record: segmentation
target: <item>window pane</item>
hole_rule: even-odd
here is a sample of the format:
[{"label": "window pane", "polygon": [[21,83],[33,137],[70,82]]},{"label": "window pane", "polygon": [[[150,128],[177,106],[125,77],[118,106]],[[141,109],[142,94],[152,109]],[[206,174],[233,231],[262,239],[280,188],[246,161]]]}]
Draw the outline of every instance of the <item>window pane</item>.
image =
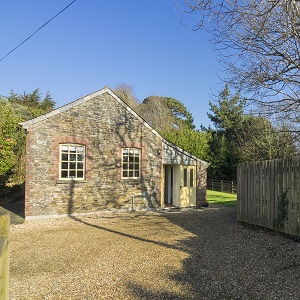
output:
[{"label": "window pane", "polygon": [[61,168],[64,169],[68,169],[68,162],[62,162],[61,164]]},{"label": "window pane", "polygon": [[85,157],[85,146],[81,145],[71,144],[60,145],[60,167],[61,171],[60,174],[60,178],[67,179],[74,178],[78,178],[82,179],[84,178],[84,174],[85,164],[84,165]]},{"label": "window pane", "polygon": [[133,178],[141,176],[140,175],[140,150],[135,148],[124,148],[126,149],[122,149],[122,160],[123,164],[122,167],[122,171],[123,177],[129,177]]},{"label": "window pane", "polygon": [[62,171],[61,174],[61,178],[68,178],[68,171]]},{"label": "window pane", "polygon": [[69,178],[75,178],[76,176],[76,171],[70,171],[69,174]]},{"label": "window pane", "polygon": [[70,145],[69,148],[70,152],[75,153],[76,151],[76,146],[72,145]]},{"label": "window pane", "polygon": [[76,169],[76,163],[74,162],[70,162],[69,164],[69,168],[72,169]]},{"label": "window pane", "polygon": [[68,154],[62,154],[62,161],[68,161]]},{"label": "window pane", "polygon": [[77,148],[77,152],[80,153],[84,153],[84,147],[82,146],[78,146]]},{"label": "window pane", "polygon": [[193,180],[194,182],[193,177],[193,169],[190,169],[190,187],[193,187]]},{"label": "window pane", "polygon": [[188,169],[184,168],[184,187],[187,187],[187,170]]},{"label": "window pane", "polygon": [[77,171],[77,178],[83,178],[83,171]]}]

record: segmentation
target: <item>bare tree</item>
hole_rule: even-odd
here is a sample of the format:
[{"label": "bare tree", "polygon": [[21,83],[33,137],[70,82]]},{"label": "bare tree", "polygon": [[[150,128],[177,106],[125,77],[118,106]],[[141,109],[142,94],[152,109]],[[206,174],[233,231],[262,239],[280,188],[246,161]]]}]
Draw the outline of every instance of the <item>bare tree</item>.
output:
[{"label": "bare tree", "polygon": [[240,163],[241,162],[246,162],[262,160],[266,160],[285,157],[290,157],[296,155],[298,151],[296,145],[293,134],[285,124],[277,124],[277,126],[265,117],[261,116],[248,115],[244,117],[242,124],[238,132],[236,145]]},{"label": "bare tree", "polygon": [[140,115],[154,128],[161,133],[163,132],[172,130],[174,127],[174,117],[170,109],[168,108],[163,100],[163,97],[157,96],[150,96],[143,101],[140,105]]},{"label": "bare tree", "polygon": [[[300,87],[300,2],[296,0],[265,0],[261,1],[247,0],[177,0],[178,7],[185,13],[196,14],[197,21],[192,30],[204,28],[211,34],[211,40],[226,73],[224,80],[232,86],[243,93],[252,103],[264,105],[270,113],[287,113],[291,121],[299,122]],[[182,23],[187,23],[187,19],[182,19]],[[179,13],[179,17],[184,17],[184,14]]]},{"label": "bare tree", "polygon": [[128,105],[137,112],[138,112],[139,101],[138,100],[135,94],[134,88],[131,86],[127,84],[123,83],[124,84],[119,84],[114,90],[115,94],[121,99]]}]

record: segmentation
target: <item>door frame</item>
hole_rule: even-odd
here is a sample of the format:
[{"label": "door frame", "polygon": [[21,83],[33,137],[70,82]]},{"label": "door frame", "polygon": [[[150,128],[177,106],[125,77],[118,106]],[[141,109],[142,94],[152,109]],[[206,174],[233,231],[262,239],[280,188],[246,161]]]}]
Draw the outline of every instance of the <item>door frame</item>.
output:
[{"label": "door frame", "polygon": [[[196,166],[190,165],[164,165],[164,188],[163,186],[164,194],[164,199],[162,205],[165,207],[181,207],[196,206]],[[185,168],[187,171],[186,186],[184,184],[184,176]],[[192,170],[193,176],[192,180],[193,182],[191,187],[191,168]]]},{"label": "door frame", "polygon": [[164,206],[173,206],[174,194],[174,170],[173,165],[164,165],[164,174],[165,172],[164,181]]},{"label": "door frame", "polygon": [[180,179],[181,181],[180,172],[180,165],[164,165],[164,200],[163,205],[169,207],[175,206],[176,207],[180,207]]}]

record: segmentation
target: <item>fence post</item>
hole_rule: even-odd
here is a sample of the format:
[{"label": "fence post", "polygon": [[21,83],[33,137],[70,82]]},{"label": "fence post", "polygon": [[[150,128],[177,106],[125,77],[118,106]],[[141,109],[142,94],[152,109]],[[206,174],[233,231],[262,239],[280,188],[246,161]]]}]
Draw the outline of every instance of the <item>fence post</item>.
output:
[{"label": "fence post", "polygon": [[0,300],[8,300],[9,298],[9,251],[10,229],[10,215],[8,214],[3,214],[1,215],[0,216]]}]

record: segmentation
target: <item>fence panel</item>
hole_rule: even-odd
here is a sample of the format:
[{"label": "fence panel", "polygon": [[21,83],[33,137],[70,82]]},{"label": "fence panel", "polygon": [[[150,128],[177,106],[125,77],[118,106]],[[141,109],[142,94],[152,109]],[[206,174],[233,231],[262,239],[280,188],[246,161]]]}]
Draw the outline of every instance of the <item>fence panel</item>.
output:
[{"label": "fence panel", "polygon": [[288,164],[287,166],[288,170],[287,175],[287,187],[289,195],[289,204],[287,208],[287,223],[286,233],[288,234],[292,234],[293,232],[293,216],[292,212],[293,204],[293,196],[294,198],[293,191],[293,187],[294,183],[293,180],[294,166],[292,158],[291,160],[288,160]]},{"label": "fence panel", "polygon": [[2,214],[4,215],[0,215],[0,300],[8,300],[9,298],[9,242],[10,220],[10,215],[8,214]]},{"label": "fence panel", "polygon": [[272,229],[295,236],[300,237],[300,161],[300,157],[298,156],[293,158],[281,159],[244,164],[240,164],[237,169],[238,179],[237,185],[238,197],[238,220],[252,224]]},{"label": "fence panel", "polygon": [[293,176],[293,183],[292,192],[293,194],[290,205],[291,207],[292,228],[291,231],[293,232],[297,232],[297,236],[299,236],[299,210],[298,195],[300,195],[300,187],[298,183],[300,182],[300,164],[298,159],[294,157],[293,164],[293,171],[294,169]]},{"label": "fence panel", "polygon": [[211,179],[207,179],[207,189],[212,190],[223,192],[233,193],[236,194],[237,192],[237,185],[235,181],[221,180]]}]

